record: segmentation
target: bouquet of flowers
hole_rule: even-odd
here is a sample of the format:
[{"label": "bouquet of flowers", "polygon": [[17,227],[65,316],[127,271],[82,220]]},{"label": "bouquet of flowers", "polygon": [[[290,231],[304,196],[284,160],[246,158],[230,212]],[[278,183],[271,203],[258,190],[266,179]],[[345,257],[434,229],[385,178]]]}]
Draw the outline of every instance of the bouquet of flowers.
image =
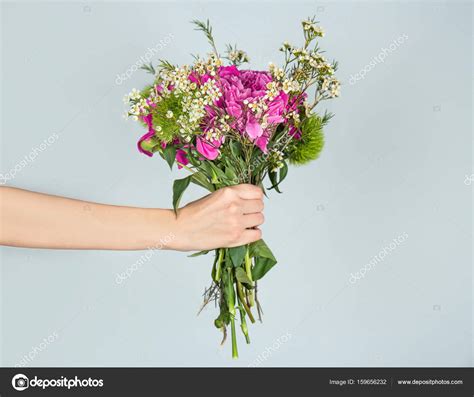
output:
[{"label": "bouquet of flowers", "polygon": [[[230,44],[222,56],[217,49],[209,22],[193,21],[196,29],[204,33],[211,47],[211,52],[204,58],[195,55],[193,64],[180,66],[161,59],[156,68],[151,64],[142,67],[154,75],[154,82],[140,91],[135,89],[124,98],[129,107],[126,116],[140,121],[148,131],[138,140],[138,150],[148,156],[158,153],[171,167],[176,163],[178,168],[183,168],[190,172],[188,176],[174,181],[173,189],[173,207],[177,212],[181,197],[191,182],[212,192],[223,187],[244,183],[260,186],[264,192],[272,189],[280,193],[279,186],[288,174],[288,163],[298,165],[317,159],[324,145],[323,128],[333,116],[329,113],[317,114],[314,110],[318,102],[339,96],[340,84],[334,74],[338,63],[327,61],[317,42],[325,35],[313,17],[302,22],[304,43],[300,47],[284,42],[280,49],[285,59],[280,68],[271,62],[267,71],[242,69],[241,65],[250,61],[247,53]],[[257,295],[257,283],[277,262],[273,254],[262,239],[246,246],[216,249],[212,269],[212,284],[205,292],[203,306],[211,301],[217,302],[220,310],[214,326],[223,331],[223,343],[230,324],[233,358],[238,357],[236,334],[237,312],[240,319],[240,327],[247,343],[250,343],[247,321],[255,322],[253,310],[261,321],[262,310]],[[205,250],[191,256],[209,253]]]}]

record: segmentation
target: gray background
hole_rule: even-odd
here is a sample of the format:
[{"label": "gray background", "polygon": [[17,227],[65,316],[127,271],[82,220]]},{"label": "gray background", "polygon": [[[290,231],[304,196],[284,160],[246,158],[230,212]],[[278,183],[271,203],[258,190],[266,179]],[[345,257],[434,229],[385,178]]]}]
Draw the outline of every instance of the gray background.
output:
[{"label": "gray background", "polygon": [[[299,42],[301,19],[316,13],[328,35],[321,42],[329,57],[339,59],[342,97],[329,105],[337,115],[326,130],[327,143],[321,159],[309,166],[291,169],[281,195],[272,194],[266,205],[264,236],[280,262],[261,283],[261,298],[265,313],[264,323],[251,326],[252,345],[248,346],[240,338],[240,361],[230,359],[230,344],[220,347],[220,333],[211,325],[216,312],[212,306],[196,317],[203,289],[209,282],[211,257],[189,258],[181,252],[159,252],[120,287],[115,283],[116,273],[126,271],[143,252],[60,251],[1,248],[1,366],[13,366],[37,348],[31,366],[245,366],[255,364],[258,356],[264,357],[263,366],[472,366],[472,186],[463,182],[472,172],[472,41],[472,5],[465,3],[315,3],[311,2],[262,3],[69,3],[2,3],[2,141],[1,174],[5,174],[53,132],[60,138],[17,174],[8,185],[88,200],[120,205],[170,207],[172,180],[183,172],[170,172],[162,161],[138,154],[134,145],[143,131],[136,123],[123,121],[122,97],[133,87],[141,88],[150,77],[140,70],[120,86],[115,83],[117,73],[123,73],[151,47],[171,33],[175,39],[158,55],[179,64],[192,61],[189,53],[206,53],[206,41],[187,21],[210,17],[219,46],[236,42],[250,53],[253,68],[265,68],[269,61],[282,61],[277,49],[282,41]],[[409,237],[354,285],[348,279],[397,236],[406,233]],[[348,79],[403,33],[410,38],[354,85]],[[188,201],[204,194],[195,187],[185,195]],[[56,333],[53,342],[39,348],[43,339]]]}]

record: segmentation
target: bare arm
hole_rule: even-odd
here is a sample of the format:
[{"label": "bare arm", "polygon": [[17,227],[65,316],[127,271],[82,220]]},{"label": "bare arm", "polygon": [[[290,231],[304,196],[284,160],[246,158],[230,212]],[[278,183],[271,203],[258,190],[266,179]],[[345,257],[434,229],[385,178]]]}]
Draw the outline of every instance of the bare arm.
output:
[{"label": "bare arm", "polygon": [[159,245],[166,249],[189,251],[241,245],[260,239],[261,231],[253,228],[263,223],[263,198],[261,190],[252,185],[240,185],[235,187],[222,189],[207,196],[180,209],[177,218],[172,210],[128,207],[99,204],[5,187],[0,188],[0,244],[21,247],[68,249],[90,249],[135,250],[145,249]]}]

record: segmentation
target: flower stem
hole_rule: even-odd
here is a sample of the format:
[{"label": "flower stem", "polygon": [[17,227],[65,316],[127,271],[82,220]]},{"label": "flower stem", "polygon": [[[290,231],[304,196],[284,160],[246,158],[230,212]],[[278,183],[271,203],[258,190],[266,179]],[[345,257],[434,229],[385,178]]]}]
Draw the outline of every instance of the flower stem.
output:
[{"label": "flower stem", "polygon": [[248,244],[246,248],[245,259],[245,265],[246,273],[249,279],[253,282],[252,274],[251,269],[252,262],[250,256],[249,250],[249,246]]},{"label": "flower stem", "polygon": [[234,316],[231,316],[231,330],[232,338],[231,336],[232,342],[232,358],[237,359],[238,357],[238,353],[236,337],[235,323],[235,319]]},{"label": "flower stem", "polygon": [[241,303],[239,303],[239,307],[241,323],[241,328],[246,340],[246,344],[250,344],[250,339],[249,337],[247,325],[245,317],[245,313],[246,313]]},{"label": "flower stem", "polygon": [[245,297],[243,293],[242,285],[237,279],[236,282],[236,287],[238,295],[239,300],[243,306],[245,310],[245,311],[249,317],[250,321],[255,324],[255,320],[252,313],[247,305],[245,301]]},{"label": "flower stem", "polygon": [[219,252],[218,257],[216,264],[215,271],[215,281],[217,282],[220,280],[221,276],[221,270],[224,253],[224,248],[223,250],[222,248],[217,251]]}]

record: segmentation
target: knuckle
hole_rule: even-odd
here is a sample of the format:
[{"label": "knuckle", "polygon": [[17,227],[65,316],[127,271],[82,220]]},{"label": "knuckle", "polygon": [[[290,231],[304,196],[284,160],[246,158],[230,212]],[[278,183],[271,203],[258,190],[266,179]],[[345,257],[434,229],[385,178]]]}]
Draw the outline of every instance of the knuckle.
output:
[{"label": "knuckle", "polygon": [[229,187],[225,187],[220,190],[221,194],[224,198],[230,198],[234,196],[234,194],[233,190]]},{"label": "knuckle", "polygon": [[239,211],[239,205],[235,202],[231,202],[228,206],[228,211],[232,214],[237,214]]},{"label": "knuckle", "polygon": [[224,187],[223,190],[226,194],[233,194],[233,190],[232,187],[226,186],[228,187]]},{"label": "knuckle", "polygon": [[263,200],[263,196],[264,197],[262,189],[260,187],[256,187],[256,191],[260,200]]}]

